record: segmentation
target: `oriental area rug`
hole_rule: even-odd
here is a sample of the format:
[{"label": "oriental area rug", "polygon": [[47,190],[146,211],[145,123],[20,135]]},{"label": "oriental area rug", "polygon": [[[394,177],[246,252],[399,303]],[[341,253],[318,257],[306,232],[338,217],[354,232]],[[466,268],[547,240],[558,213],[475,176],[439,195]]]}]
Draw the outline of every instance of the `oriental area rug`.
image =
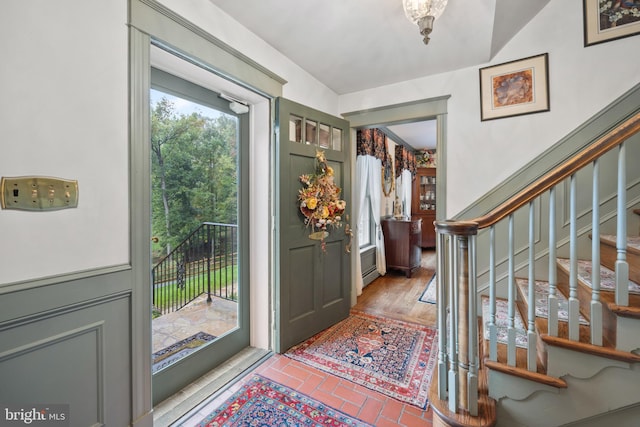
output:
[{"label": "oriental area rug", "polygon": [[308,365],[376,391],[403,402],[425,409],[428,405],[427,396],[432,373],[437,360],[437,332],[435,328],[371,315],[353,310],[348,318],[289,350],[285,355]]},{"label": "oriental area rug", "polygon": [[197,333],[152,354],[152,373],[154,373],[169,365],[176,362],[186,356],[197,350],[197,348],[215,339],[217,337],[204,332],[199,332]]},{"label": "oriental area rug", "polygon": [[210,414],[199,423],[198,427],[273,426],[289,426],[370,427],[370,425],[319,402],[302,393],[293,390],[281,384],[258,375],[253,375],[240,389],[231,396],[217,409]]},{"label": "oriental area rug", "polygon": [[434,274],[428,283],[424,291],[418,301],[431,304],[436,304],[437,286],[436,275]]}]

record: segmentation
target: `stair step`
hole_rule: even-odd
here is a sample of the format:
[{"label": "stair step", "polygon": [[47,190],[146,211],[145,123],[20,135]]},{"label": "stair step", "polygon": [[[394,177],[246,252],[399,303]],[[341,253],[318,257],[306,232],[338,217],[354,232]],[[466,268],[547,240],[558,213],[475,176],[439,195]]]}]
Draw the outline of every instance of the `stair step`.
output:
[{"label": "stair step", "polygon": [[[508,316],[508,300],[496,297],[496,322],[498,343],[505,344],[507,343],[509,321]],[[522,348],[527,348],[528,341],[527,334],[527,329],[519,310],[515,307],[514,326],[516,333],[516,346]],[[488,295],[482,295],[482,302],[483,336],[486,342],[489,340],[490,303]]]},{"label": "stair step", "polygon": [[[602,265],[600,268],[600,287],[602,292],[615,292],[615,272],[606,266]],[[589,260],[578,260],[578,279],[591,289],[592,287],[592,262]],[[640,295],[640,286],[639,284],[629,279],[629,293],[632,294]],[[565,270],[568,275],[570,271],[570,259],[559,258],[557,261],[559,266]]]},{"label": "stair step", "polygon": [[[640,283],[640,236],[631,236],[627,238],[627,248],[626,259],[629,265],[629,279],[636,283]],[[615,265],[617,257],[617,236],[613,235],[600,235],[600,250],[601,264],[611,270],[615,270]]]},{"label": "stair step", "polygon": [[[600,299],[610,312],[618,316],[640,319],[640,285],[630,280],[629,283],[629,302],[628,306],[620,306],[615,303],[615,272],[604,266],[601,266],[601,288]],[[589,312],[592,286],[591,281],[592,268],[591,261],[585,260],[578,260],[578,280],[579,284],[578,295],[581,311],[585,313]],[[568,293],[569,273],[569,259],[558,259],[558,286],[564,293]]]},{"label": "stair step", "polygon": [[[548,307],[549,285],[549,281],[538,281],[535,282],[535,298],[536,302],[535,313],[537,317],[548,319]],[[558,290],[556,294],[558,302],[558,320],[564,322],[568,322],[568,301],[564,294]],[[520,294],[524,302],[528,305],[528,299],[529,283],[528,279],[520,278],[516,278],[516,282],[520,291]],[[580,324],[589,325],[589,322],[583,314],[580,314],[579,319]]]},{"label": "stair step", "polygon": [[629,363],[636,363],[640,362],[640,355],[630,352],[617,350],[613,348],[604,346],[596,346],[588,343],[573,341],[565,338],[550,336],[542,333],[541,338],[547,344],[577,351]]},{"label": "stair step", "polygon": [[516,376],[543,384],[558,388],[567,388],[567,384],[565,380],[537,372],[532,372],[525,369],[506,365],[506,364],[489,360],[485,360],[484,363],[486,367],[493,370]]},{"label": "stair step", "polygon": [[[521,314],[523,307],[519,307],[522,302],[518,302],[515,308],[514,325],[516,332],[516,366],[508,366],[507,361],[507,344],[508,316],[508,300],[496,297],[496,321],[498,341],[498,348],[497,361],[491,361],[485,356],[484,365],[490,369],[536,382],[559,388],[566,388],[566,381],[546,375],[546,370],[541,360],[537,357],[537,367],[536,372],[532,372],[527,369],[527,348],[528,340],[526,327]],[[482,336],[484,345],[481,346],[483,354],[489,355],[489,330],[488,326],[490,309],[488,296],[482,295]]]},{"label": "stair step", "polygon": [[[627,251],[633,253],[640,254],[640,236],[627,236]],[[617,241],[617,235],[609,235],[603,234],[599,237],[601,238],[601,243],[604,243],[614,247],[616,247]]]}]

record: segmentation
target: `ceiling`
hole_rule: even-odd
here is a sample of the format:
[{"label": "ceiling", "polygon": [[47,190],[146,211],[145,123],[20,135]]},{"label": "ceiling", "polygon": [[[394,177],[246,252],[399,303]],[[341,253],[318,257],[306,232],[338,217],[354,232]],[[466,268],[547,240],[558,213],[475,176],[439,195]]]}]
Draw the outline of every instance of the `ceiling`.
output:
[{"label": "ceiling", "polygon": [[[435,21],[429,44],[424,46],[418,28],[405,17],[401,0],[209,0],[215,5],[283,54],[339,95],[488,63],[507,42],[547,4],[549,0],[450,0],[442,16]],[[415,149],[424,148],[425,143],[420,136],[420,129],[410,124],[395,126],[391,130]]]}]

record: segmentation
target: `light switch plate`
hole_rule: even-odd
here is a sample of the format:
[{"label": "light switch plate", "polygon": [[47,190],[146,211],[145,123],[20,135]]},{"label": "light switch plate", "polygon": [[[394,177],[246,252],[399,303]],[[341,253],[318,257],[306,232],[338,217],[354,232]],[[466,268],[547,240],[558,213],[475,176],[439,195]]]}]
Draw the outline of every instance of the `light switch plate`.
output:
[{"label": "light switch plate", "polygon": [[4,209],[10,209],[34,211],[56,210],[77,207],[78,201],[78,184],[76,180],[68,180],[54,177],[34,176],[24,176],[22,177],[3,177],[0,181],[0,206]]}]

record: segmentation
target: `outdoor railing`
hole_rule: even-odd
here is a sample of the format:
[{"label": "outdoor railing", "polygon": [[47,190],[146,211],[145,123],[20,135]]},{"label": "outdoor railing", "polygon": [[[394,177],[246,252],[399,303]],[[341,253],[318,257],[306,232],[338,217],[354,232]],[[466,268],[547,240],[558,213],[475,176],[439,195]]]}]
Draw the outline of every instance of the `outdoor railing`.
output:
[{"label": "outdoor railing", "polygon": [[[464,221],[436,221],[437,241],[437,285],[439,343],[438,366],[438,398],[445,402],[450,412],[478,416],[478,375],[482,361],[479,356],[478,311],[479,281],[484,294],[488,290],[488,333],[483,335],[489,341],[487,358],[497,362],[496,301],[498,294],[507,300],[506,353],[503,363],[516,367],[516,274],[525,274],[529,282],[527,299],[529,303],[524,327],[527,338],[526,370],[536,373],[537,343],[535,296],[533,283],[539,275],[549,281],[548,314],[548,336],[558,337],[558,280],[556,276],[557,250],[561,247],[568,259],[568,340],[579,341],[579,306],[577,285],[578,253],[592,261],[594,267],[590,314],[591,327],[590,345],[602,347],[603,325],[599,267],[600,224],[610,219],[616,222],[617,245],[615,303],[620,306],[628,306],[629,266],[626,257],[627,213],[638,199],[627,201],[627,192],[639,181],[637,163],[627,175],[627,140],[640,132],[640,113],[636,113],[562,164],[552,170],[482,217]],[[600,164],[608,152],[606,170],[615,171],[616,177],[611,180],[611,197],[599,193],[604,184],[600,177]],[[557,217],[556,191],[562,183],[565,191],[563,209],[568,214],[563,218]],[[586,242],[590,232],[594,236],[591,251],[577,244],[580,237]],[[567,223],[566,237],[558,238],[558,224]],[[482,271],[478,271],[477,257],[482,257],[488,266]],[[587,190],[578,194],[578,172]],[[548,226],[548,237],[538,232]],[[548,218],[541,212],[548,207]],[[536,273],[536,265],[545,272]],[[523,226],[515,228],[516,219]],[[607,206],[606,216],[600,209]],[[583,212],[578,216],[579,202]]]},{"label": "outdoor railing", "polygon": [[152,294],[154,310],[162,315],[179,310],[202,294],[207,294],[207,301],[211,302],[213,296],[237,302],[237,261],[237,225],[204,222],[172,251],[152,268]]}]

